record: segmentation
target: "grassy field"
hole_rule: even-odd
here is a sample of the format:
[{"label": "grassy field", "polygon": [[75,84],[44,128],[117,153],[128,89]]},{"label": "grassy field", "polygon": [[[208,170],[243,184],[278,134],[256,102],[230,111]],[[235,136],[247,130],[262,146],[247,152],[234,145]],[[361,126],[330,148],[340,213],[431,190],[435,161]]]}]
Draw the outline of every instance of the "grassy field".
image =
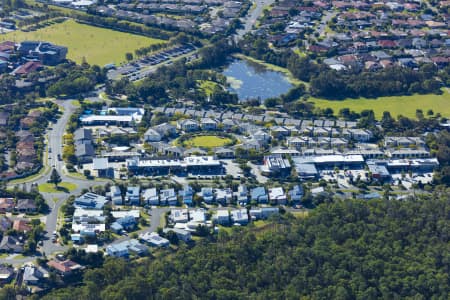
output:
[{"label": "grassy field", "polygon": [[60,45],[68,46],[68,58],[80,64],[84,57],[88,63],[102,66],[109,63],[119,63],[125,61],[125,53],[129,52],[133,54],[136,49],[149,46],[153,44],[165,42],[163,40],[155,39],[112,30],[78,23],[73,20],[69,20],[62,23],[54,24],[36,31],[28,32],[16,31],[6,34],[0,36],[0,41],[10,40],[18,42],[25,40],[37,40],[48,41]]},{"label": "grassy field", "polygon": [[422,109],[425,115],[430,108],[435,114],[440,112],[442,116],[449,117],[450,115],[450,93],[445,89],[442,95],[422,95],[402,96],[382,97],[375,99],[367,99],[363,98],[357,99],[347,99],[340,101],[335,100],[335,101],[313,98],[309,98],[309,101],[314,103],[317,107],[324,108],[329,108],[333,109],[334,113],[338,114],[340,109],[347,108],[356,112],[360,112],[365,109],[372,109],[375,113],[377,119],[381,118],[383,111],[389,111],[394,118],[401,114],[403,116],[415,118],[416,109]]},{"label": "grassy field", "polygon": [[62,182],[58,184],[58,189],[55,188],[54,184],[50,183],[47,183],[41,184],[38,186],[39,192],[52,193],[58,193],[69,192],[75,190],[77,187],[77,185],[72,183],[66,182]]},{"label": "grassy field", "polygon": [[184,142],[184,145],[192,147],[196,147],[209,148],[219,147],[223,146],[232,142],[232,140],[228,138],[226,138],[210,135],[212,136],[198,136]]}]

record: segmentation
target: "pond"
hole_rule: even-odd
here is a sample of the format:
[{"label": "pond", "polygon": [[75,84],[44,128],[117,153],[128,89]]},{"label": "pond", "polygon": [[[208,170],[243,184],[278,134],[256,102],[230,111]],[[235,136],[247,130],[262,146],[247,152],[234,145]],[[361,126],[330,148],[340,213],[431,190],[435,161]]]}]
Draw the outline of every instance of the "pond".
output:
[{"label": "pond", "polygon": [[267,69],[265,66],[245,60],[235,59],[224,69],[223,74],[227,77],[227,81],[229,85],[229,90],[237,94],[240,101],[243,101],[251,99],[258,99],[262,101],[268,98],[277,97],[289,91],[293,86],[288,80],[284,74]]}]

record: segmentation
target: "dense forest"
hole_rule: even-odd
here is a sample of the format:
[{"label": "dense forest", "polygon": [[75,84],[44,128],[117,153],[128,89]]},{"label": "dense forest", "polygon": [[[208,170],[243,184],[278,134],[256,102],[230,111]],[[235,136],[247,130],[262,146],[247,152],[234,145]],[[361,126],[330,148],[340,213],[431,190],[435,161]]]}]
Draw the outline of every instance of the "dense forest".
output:
[{"label": "dense forest", "polygon": [[177,252],[164,251],[159,257],[130,262],[118,259],[107,259],[102,268],[87,270],[82,286],[57,290],[47,295],[45,299],[251,299],[408,299],[449,299],[450,293],[449,271],[450,263],[450,245],[449,241],[450,223],[450,198],[445,191],[427,199],[400,201],[389,201],[383,200],[367,202],[353,200],[323,205],[303,219],[298,219],[288,213],[272,220],[268,225],[261,227],[235,228],[231,234],[224,231],[215,236],[204,239],[191,249],[182,244]]}]

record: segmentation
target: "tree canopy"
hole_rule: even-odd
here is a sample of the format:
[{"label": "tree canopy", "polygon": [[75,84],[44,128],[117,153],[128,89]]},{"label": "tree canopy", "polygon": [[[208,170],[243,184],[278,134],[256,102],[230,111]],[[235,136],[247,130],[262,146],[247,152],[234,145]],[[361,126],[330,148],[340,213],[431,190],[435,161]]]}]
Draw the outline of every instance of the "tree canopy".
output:
[{"label": "tree canopy", "polygon": [[88,270],[85,274],[83,287],[60,289],[47,295],[46,299],[359,299],[393,299],[408,298],[413,299],[448,299],[450,291],[449,278],[450,255],[449,232],[450,197],[446,196],[420,200],[396,201],[381,200],[368,202],[352,200],[323,205],[303,219],[297,219],[289,214],[272,220],[262,227],[235,228],[231,234],[221,230],[218,235],[201,240],[191,249],[182,244],[175,254],[165,251],[155,259],[142,259],[132,263],[119,259],[107,259],[102,268]]}]

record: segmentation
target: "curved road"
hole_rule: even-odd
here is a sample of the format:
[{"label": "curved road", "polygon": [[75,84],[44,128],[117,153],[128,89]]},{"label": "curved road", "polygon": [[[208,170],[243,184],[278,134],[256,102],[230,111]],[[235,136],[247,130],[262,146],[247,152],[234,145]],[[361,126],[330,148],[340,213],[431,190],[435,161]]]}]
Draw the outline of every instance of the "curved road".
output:
[{"label": "curved road", "polygon": [[243,18],[241,18],[242,25],[243,27],[242,29],[238,29],[235,35],[234,36],[234,40],[237,42],[242,39],[245,34],[251,31],[256,22],[257,19],[262,15],[264,7],[272,4],[276,1],[274,0],[254,0],[254,5],[255,3],[256,7],[250,9],[247,15]]},{"label": "curved road", "polygon": [[[67,193],[41,193],[45,199],[50,208],[50,213],[45,216],[45,229],[46,233],[41,250],[46,256],[58,251],[63,251],[67,249],[67,246],[62,246],[51,241],[53,231],[57,231],[58,213],[61,207],[70,195],[79,195],[83,189],[88,189],[99,182],[85,180],[68,176],[63,162],[58,160],[58,154],[62,157],[63,143],[63,137],[68,123],[72,114],[76,111],[77,107],[70,100],[55,100],[54,102],[59,105],[64,114],[57,120],[56,124],[50,124],[47,133],[47,151],[43,152],[48,154],[48,159],[43,158],[44,167],[48,166],[47,171],[40,175],[39,177],[28,180],[24,185],[39,184],[46,183],[50,176],[52,168],[56,169],[60,175],[63,182],[70,182],[77,185],[76,189]],[[28,261],[34,257],[26,259],[15,260],[5,259],[9,263],[14,263]],[[2,258],[0,262],[5,261]]]}]

